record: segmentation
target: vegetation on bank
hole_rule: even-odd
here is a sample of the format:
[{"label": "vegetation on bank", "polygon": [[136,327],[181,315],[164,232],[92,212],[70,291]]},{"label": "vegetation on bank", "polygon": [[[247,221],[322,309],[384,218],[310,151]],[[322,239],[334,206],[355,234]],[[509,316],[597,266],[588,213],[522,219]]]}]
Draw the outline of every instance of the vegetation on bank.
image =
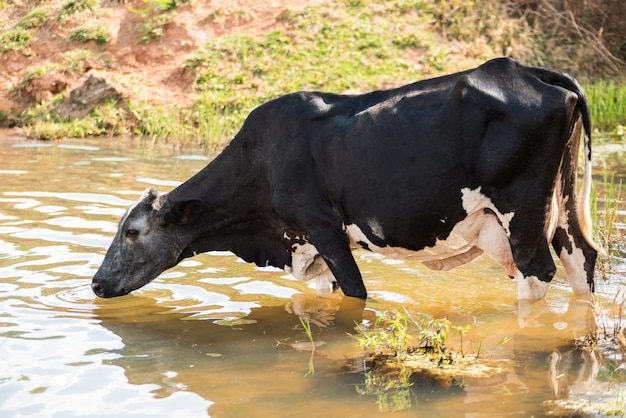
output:
[{"label": "vegetation on bank", "polygon": [[[421,79],[469,68],[493,56],[508,55],[528,63],[572,70],[583,80],[589,95],[594,126],[603,131],[612,132],[613,139],[624,139],[623,127],[626,123],[626,86],[620,83],[623,72],[622,63],[589,31],[568,17],[569,11],[552,10],[552,25],[545,25],[545,11],[515,8],[515,2],[499,1],[474,2],[469,0],[341,0],[328,7],[323,5],[307,7],[300,11],[286,10],[277,17],[277,29],[255,35],[233,34],[212,38],[202,47],[190,53],[180,65],[180,70],[189,74],[193,80],[193,88],[202,96],[187,108],[167,108],[130,98],[123,102],[105,104],[84,118],[70,121],[59,116],[56,109],[67,91],[63,90],[50,100],[38,104],[18,114],[0,114],[0,124],[18,126],[29,136],[42,139],[104,135],[143,135],[161,141],[220,147],[235,133],[249,112],[260,103],[286,93],[299,90],[321,90],[337,92],[352,92],[391,87]],[[68,40],[76,45],[76,49],[64,54],[62,61],[31,69],[21,82],[11,88],[15,96],[23,95],[35,74],[53,70],[70,75],[83,72],[87,61],[106,61],[107,57],[98,51],[97,45],[109,42],[106,32],[101,26],[80,25],[70,30]],[[193,1],[144,0],[145,8],[128,9],[142,19],[140,43],[160,43],[180,4],[194,8]],[[47,24],[45,8],[35,3],[15,27],[2,34],[0,53],[19,50],[27,54],[33,31]],[[103,13],[95,0],[68,0],[55,17],[60,22],[77,13]],[[209,19],[218,19],[223,11],[218,9]],[[91,40],[97,47],[87,49],[83,46]],[[90,56],[77,60],[78,50]],[[238,10],[238,14],[245,18],[246,10]],[[585,49],[585,56],[572,51]],[[561,24],[559,32],[552,27]],[[601,74],[598,80],[590,74]]]}]

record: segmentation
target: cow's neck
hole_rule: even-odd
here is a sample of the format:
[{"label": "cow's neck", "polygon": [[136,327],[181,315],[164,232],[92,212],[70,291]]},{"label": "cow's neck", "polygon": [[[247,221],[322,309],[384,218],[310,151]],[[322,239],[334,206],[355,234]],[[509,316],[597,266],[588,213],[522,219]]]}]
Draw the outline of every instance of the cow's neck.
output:
[{"label": "cow's neck", "polygon": [[262,225],[257,225],[267,212],[267,193],[264,189],[266,182],[263,182],[262,161],[248,156],[255,152],[247,152],[240,146],[228,146],[216,159],[191,178],[170,192],[168,199],[173,202],[195,199],[199,199],[201,203],[198,215],[193,218],[193,222],[187,226],[185,233],[190,243],[188,252],[197,253],[215,250],[230,249],[232,239],[241,239],[246,230],[262,229]]}]

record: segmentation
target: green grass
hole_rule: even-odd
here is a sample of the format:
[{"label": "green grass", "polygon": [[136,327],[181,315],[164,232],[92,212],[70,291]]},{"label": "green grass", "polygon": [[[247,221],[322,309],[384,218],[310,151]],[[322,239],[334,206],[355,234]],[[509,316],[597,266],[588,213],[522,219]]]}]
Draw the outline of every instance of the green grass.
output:
[{"label": "green grass", "polygon": [[[626,84],[617,82],[612,80],[597,80],[593,82],[585,84],[584,87],[589,100],[591,118],[594,128],[604,132],[612,132],[616,137],[615,139],[625,139],[624,135],[623,126],[626,125]],[[618,126],[622,126],[620,135]]]},{"label": "green grass", "polygon": [[437,60],[438,52],[430,39],[425,39],[419,24],[420,18],[416,15],[409,16],[382,10],[377,13],[366,10],[351,11],[340,19],[329,16],[320,8],[310,7],[299,13],[291,12],[283,14],[282,18],[288,25],[288,30],[276,30],[261,36],[231,35],[213,40],[186,60],[184,67],[194,73],[196,88],[206,92],[206,98],[215,103],[227,103],[246,111],[264,101],[292,91],[305,90],[322,90],[340,92],[355,90],[361,91],[396,85],[403,81],[412,81],[422,77],[422,71],[408,58],[411,51],[419,48],[425,63]]},{"label": "green grass", "polygon": [[[115,101],[107,103],[93,111],[90,117],[68,121],[56,116],[54,110],[63,98],[61,95],[57,95],[50,103],[40,104],[28,110],[24,116],[32,121],[23,129],[27,137],[45,140],[54,140],[64,138],[82,138],[106,135],[121,135],[128,134],[128,112],[124,109],[119,107]],[[47,114],[47,120],[41,116]]]},{"label": "green grass", "polygon": [[[255,35],[227,35],[213,39],[188,56],[179,69],[192,75],[194,88],[202,93],[202,97],[188,108],[163,108],[130,101],[125,108],[129,126],[123,131],[148,136],[156,141],[175,142],[182,144],[204,144],[211,147],[220,147],[235,134],[250,111],[263,102],[287,93],[300,90],[322,90],[340,93],[359,92],[392,87],[422,79],[468,68],[486,60],[494,50],[506,53],[522,39],[524,27],[515,27],[516,19],[498,17],[503,7],[496,2],[486,2],[484,7],[466,0],[390,0],[343,0],[335,3],[332,9],[316,6],[297,11],[287,9],[278,18],[281,29]],[[597,81],[587,86],[594,128],[616,132],[612,138],[622,139],[626,101],[626,87],[617,83]],[[158,43],[164,27],[177,13],[176,6],[185,0],[146,0],[139,9],[128,8],[144,19],[138,33],[139,43]],[[17,27],[2,36],[0,48],[22,49],[27,47],[31,35],[22,27]],[[79,42],[106,42],[106,33],[79,27],[70,32],[70,39]],[[81,10],[93,10],[96,0],[69,0],[58,15],[60,20]],[[27,26],[43,24],[41,13],[34,11],[21,20]],[[463,50],[452,54],[437,32],[440,27],[445,38],[455,41],[454,48]],[[42,121],[49,120],[55,109],[48,105],[48,113]],[[208,15],[207,19],[220,19],[218,11]],[[36,121],[32,118],[22,118],[25,124],[31,125]],[[93,125],[92,121],[84,121],[87,126]]]},{"label": "green grass", "polygon": [[48,10],[45,8],[34,8],[25,15],[19,22],[18,26],[24,29],[31,29],[40,27],[44,25],[48,19]]},{"label": "green grass", "polygon": [[92,11],[96,5],[96,0],[69,0],[60,10],[57,16],[57,21],[61,22],[65,21],[68,17],[79,12],[86,11]]},{"label": "green grass", "polygon": [[101,45],[108,43],[109,41],[108,35],[105,28],[102,26],[91,26],[87,27],[80,27],[76,29],[69,32],[69,41],[76,42],[85,43],[93,40],[96,44]]},{"label": "green grass", "polygon": [[163,35],[163,31],[165,26],[169,24],[171,19],[171,14],[167,13],[161,14],[156,14],[145,19],[144,23],[141,26],[139,31],[141,34],[141,36],[137,43],[142,44],[148,44],[152,42]]},{"label": "green grass", "polygon": [[598,274],[605,280],[615,273],[615,263],[616,257],[619,257],[620,251],[626,244],[626,236],[624,232],[623,226],[626,220],[620,213],[621,206],[623,205],[623,184],[615,180],[614,176],[604,172],[603,181],[598,189],[594,187],[591,198],[591,212],[595,235],[595,240],[598,245],[605,250],[606,255],[602,255],[598,258],[597,267]]},{"label": "green grass", "polygon": [[[263,102],[287,93],[300,90],[322,90],[336,92],[364,91],[395,86],[424,78],[424,73],[433,74],[451,66],[445,54],[424,28],[428,24],[426,17],[415,12],[419,2],[399,1],[395,2],[377,2],[376,7],[371,9],[349,2],[341,16],[331,16],[321,7],[309,7],[300,12],[286,11],[280,18],[287,28],[257,36],[243,35],[230,35],[211,40],[201,49],[190,55],[183,64],[184,69],[193,73],[195,88],[203,92],[203,98],[194,106],[198,109],[208,106],[212,109],[223,109],[228,116],[228,125],[239,126],[251,110]],[[419,56],[419,63],[415,63],[415,56]]]},{"label": "green grass", "polygon": [[28,30],[21,27],[16,27],[0,35],[0,52],[17,51],[21,51],[25,50],[30,43],[31,39],[31,36]]}]

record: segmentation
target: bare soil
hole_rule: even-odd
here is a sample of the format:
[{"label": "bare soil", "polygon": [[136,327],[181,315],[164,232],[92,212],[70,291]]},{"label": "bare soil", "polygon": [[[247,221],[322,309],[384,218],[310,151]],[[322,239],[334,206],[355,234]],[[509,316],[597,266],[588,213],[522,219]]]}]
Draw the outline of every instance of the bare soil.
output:
[{"label": "bare soil", "polygon": [[[146,44],[140,42],[150,19],[144,15],[157,0],[95,0],[94,10],[76,12],[63,21],[58,20],[59,11],[71,0],[8,0],[0,4],[0,35],[17,27],[20,21],[33,9],[45,10],[48,17],[43,25],[29,30],[32,39],[26,49],[0,52],[0,125],[10,125],[10,120],[2,119],[3,115],[24,110],[36,104],[45,102],[74,85],[90,70],[98,70],[107,74],[121,87],[127,99],[139,103],[143,102],[160,107],[187,107],[195,101],[199,93],[193,89],[193,75],[184,69],[183,63],[192,52],[201,48],[210,40],[226,34],[237,33],[255,34],[264,33],[287,24],[281,17],[287,10],[298,11],[309,5],[319,5],[331,13],[337,4],[332,0],[192,0],[178,5],[170,15],[168,23],[161,27],[163,33]],[[581,33],[580,21],[589,23],[589,29],[583,29],[595,39],[611,40],[620,59],[626,59],[623,19],[626,14],[626,3],[622,0],[574,0],[564,3],[557,0],[531,0],[517,4],[522,15],[534,9],[538,16],[550,8],[554,15],[566,20],[570,30]],[[80,27],[97,27],[106,27],[108,42],[100,46],[92,41],[84,43],[69,40],[70,33]],[[584,62],[590,61],[594,51],[603,59],[610,55],[602,44],[590,43],[598,47],[581,48]],[[623,61],[615,61],[612,56],[607,58],[612,71],[623,72]],[[69,59],[73,55],[77,55],[86,48],[93,52],[88,59]],[[463,51],[454,52],[456,47],[452,44],[447,50],[463,61]],[[569,54],[556,52],[562,61]],[[40,71],[33,77],[33,70],[47,68],[45,72]],[[479,48],[481,44],[477,42],[472,48]],[[416,64],[420,57],[415,57]]]},{"label": "bare soil", "polygon": [[[15,7],[6,7],[0,11],[0,32],[14,28],[28,11],[35,7],[45,7],[48,12],[48,20],[44,26],[31,30],[33,36],[27,50],[0,53],[0,112],[23,109],[51,99],[54,95],[70,87],[92,69],[110,73],[123,88],[128,99],[165,107],[190,105],[198,94],[192,89],[192,75],[184,71],[182,63],[191,52],[203,46],[209,39],[232,33],[262,33],[281,26],[280,15],[287,10],[300,10],[308,5],[328,3],[327,0],[201,0],[177,6],[168,24],[163,27],[163,34],[148,43],[139,43],[143,34],[142,26],[146,21],[137,10],[146,9],[147,4],[141,0],[122,2],[103,0],[90,12],[79,12],[60,23],[56,17],[67,0],[49,0],[40,5],[13,0]],[[69,71],[61,66],[25,82],[30,71],[50,63],[61,63],[66,52],[88,48],[94,51],[91,59],[81,62],[77,70]],[[104,26],[109,40],[105,45],[97,45],[92,41],[85,43],[69,42],[69,32],[80,26]]]}]

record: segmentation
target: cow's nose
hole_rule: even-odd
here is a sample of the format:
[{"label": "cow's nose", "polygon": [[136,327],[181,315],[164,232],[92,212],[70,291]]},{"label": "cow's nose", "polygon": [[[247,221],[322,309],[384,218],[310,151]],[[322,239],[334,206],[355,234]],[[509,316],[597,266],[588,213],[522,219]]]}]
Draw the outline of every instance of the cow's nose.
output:
[{"label": "cow's nose", "polygon": [[93,281],[92,284],[92,291],[99,297],[106,297],[105,295],[105,291],[104,286],[102,286],[99,282]]}]

